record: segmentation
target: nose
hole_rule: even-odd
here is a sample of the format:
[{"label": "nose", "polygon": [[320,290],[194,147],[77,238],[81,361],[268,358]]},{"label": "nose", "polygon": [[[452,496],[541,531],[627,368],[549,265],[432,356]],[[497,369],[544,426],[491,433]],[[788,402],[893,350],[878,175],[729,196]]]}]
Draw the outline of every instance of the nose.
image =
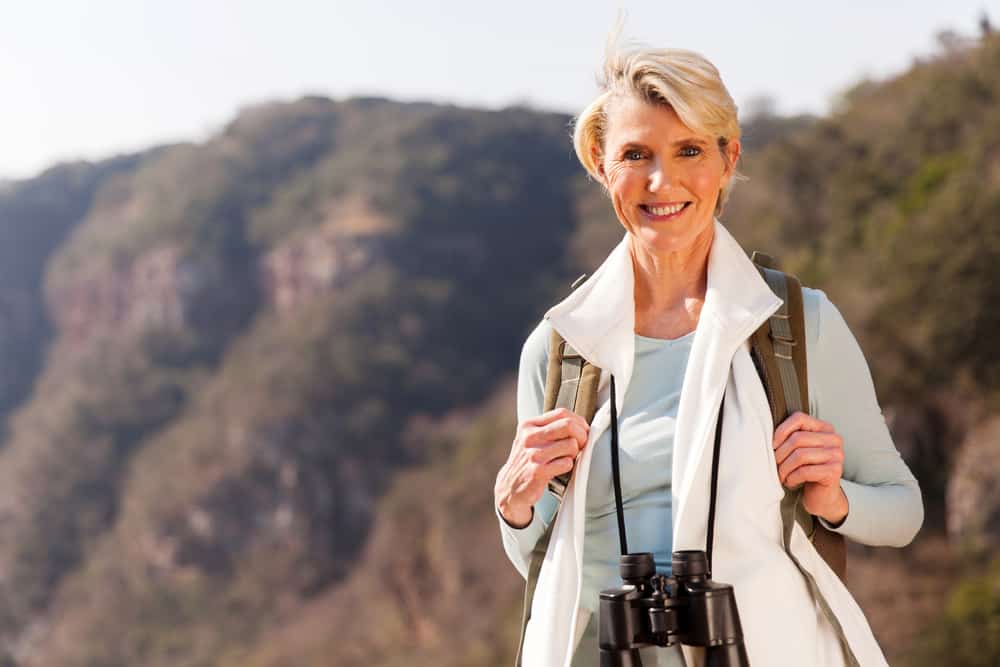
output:
[{"label": "nose", "polygon": [[665,167],[659,159],[651,161],[650,169],[647,180],[647,192],[654,193],[669,184],[670,178],[667,173]]}]

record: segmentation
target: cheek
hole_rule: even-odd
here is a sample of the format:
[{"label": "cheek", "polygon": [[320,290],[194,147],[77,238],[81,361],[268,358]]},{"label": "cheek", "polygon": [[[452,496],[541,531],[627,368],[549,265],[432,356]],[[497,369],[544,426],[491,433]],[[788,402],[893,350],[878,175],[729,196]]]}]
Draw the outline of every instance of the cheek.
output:
[{"label": "cheek", "polygon": [[706,166],[692,173],[691,185],[701,197],[709,198],[714,196],[722,186],[722,173],[718,168]]}]

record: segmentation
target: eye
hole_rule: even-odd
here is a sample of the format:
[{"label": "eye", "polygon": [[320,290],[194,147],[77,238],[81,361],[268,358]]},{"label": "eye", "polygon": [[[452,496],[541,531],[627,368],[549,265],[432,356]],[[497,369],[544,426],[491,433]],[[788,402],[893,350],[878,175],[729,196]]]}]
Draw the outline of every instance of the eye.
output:
[{"label": "eye", "polygon": [[[695,157],[701,154],[701,149],[698,147],[693,145],[689,145],[681,148],[681,154],[685,157]],[[687,151],[691,151],[690,153]]]},{"label": "eye", "polygon": [[643,151],[636,149],[631,149],[626,151],[623,155],[625,160],[630,161],[641,160],[644,156]]}]

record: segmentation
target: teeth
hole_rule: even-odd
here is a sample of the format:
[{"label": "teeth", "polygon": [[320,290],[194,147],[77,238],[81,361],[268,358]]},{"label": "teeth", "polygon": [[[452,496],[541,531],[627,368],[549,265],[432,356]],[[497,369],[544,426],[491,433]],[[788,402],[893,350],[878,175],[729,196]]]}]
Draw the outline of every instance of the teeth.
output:
[{"label": "teeth", "polygon": [[683,203],[671,206],[659,207],[646,207],[653,215],[662,216],[671,215],[681,210],[686,205]]}]

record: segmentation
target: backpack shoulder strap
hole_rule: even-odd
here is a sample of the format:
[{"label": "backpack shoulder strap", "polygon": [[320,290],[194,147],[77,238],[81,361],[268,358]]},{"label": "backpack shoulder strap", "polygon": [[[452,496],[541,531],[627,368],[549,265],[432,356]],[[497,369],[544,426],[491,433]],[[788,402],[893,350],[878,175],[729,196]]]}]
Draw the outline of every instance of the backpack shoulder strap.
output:
[{"label": "backpack shoulder strap", "polygon": [[[806,343],[802,286],[798,279],[777,269],[775,261],[768,255],[755,251],[752,260],[771,289],[784,303],[751,337],[752,356],[765,388],[775,427],[796,411],[809,412],[808,379],[806,356]],[[841,579],[846,582],[846,542],[841,534],[827,530],[806,511],[800,502],[801,490],[787,490],[782,512],[786,519],[786,545],[791,533],[792,518],[801,525],[822,557]]]},{"label": "backpack shoulder strap", "polygon": [[755,250],[752,260],[773,292],[782,300],[782,304],[776,312],[754,332],[751,338],[751,346],[755,354],[758,370],[764,381],[775,427],[795,411],[809,412],[809,407],[804,312],[801,284],[795,277],[777,270],[773,259]]},{"label": "backpack shoulder strap", "polygon": [[[545,412],[562,407],[582,416],[589,424],[593,419],[597,406],[597,396],[601,370],[582,357],[554,328],[551,333],[544,405]],[[550,480],[549,489],[561,500],[572,473],[567,473]]]}]

